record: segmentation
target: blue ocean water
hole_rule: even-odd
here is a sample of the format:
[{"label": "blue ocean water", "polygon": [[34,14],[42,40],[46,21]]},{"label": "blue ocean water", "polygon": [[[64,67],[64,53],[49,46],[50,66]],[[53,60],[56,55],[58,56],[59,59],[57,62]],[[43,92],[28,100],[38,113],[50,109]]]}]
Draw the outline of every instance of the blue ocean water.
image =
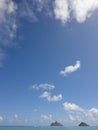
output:
[{"label": "blue ocean water", "polygon": [[81,127],[49,127],[51,126],[47,127],[40,127],[26,126],[0,126],[0,130],[98,130],[98,126],[90,127],[83,127],[85,126]]}]

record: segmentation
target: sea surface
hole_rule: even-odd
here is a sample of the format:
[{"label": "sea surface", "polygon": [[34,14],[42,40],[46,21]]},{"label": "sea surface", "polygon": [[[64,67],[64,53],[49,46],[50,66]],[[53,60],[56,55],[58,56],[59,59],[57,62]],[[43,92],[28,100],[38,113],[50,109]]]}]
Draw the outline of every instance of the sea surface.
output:
[{"label": "sea surface", "polygon": [[0,126],[0,130],[98,130],[98,126],[90,127],[83,127],[85,126],[81,127],[61,127],[63,126],[59,127],[61,126],[57,127],[49,127],[51,126],[47,127],[40,127],[26,126]]}]

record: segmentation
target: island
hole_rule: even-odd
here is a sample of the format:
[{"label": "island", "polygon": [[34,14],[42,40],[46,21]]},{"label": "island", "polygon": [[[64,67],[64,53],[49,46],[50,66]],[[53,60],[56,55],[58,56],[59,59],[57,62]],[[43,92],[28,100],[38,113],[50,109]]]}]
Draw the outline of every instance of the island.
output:
[{"label": "island", "polygon": [[51,126],[64,126],[62,124],[56,121],[56,122],[51,123],[50,127]]},{"label": "island", "polygon": [[90,126],[84,122],[82,122],[78,125],[81,126]]}]

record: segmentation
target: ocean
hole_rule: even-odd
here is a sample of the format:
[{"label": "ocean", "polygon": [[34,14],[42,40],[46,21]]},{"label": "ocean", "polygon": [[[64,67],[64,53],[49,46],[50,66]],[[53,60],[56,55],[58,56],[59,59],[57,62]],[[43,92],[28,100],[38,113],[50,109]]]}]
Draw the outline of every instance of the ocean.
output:
[{"label": "ocean", "polygon": [[61,127],[63,126],[59,127],[61,126],[57,127],[50,127],[52,126],[46,127],[40,127],[26,126],[0,126],[0,130],[98,130],[98,126],[88,127],[83,127],[85,126],[81,127],[76,126],[78,127]]}]

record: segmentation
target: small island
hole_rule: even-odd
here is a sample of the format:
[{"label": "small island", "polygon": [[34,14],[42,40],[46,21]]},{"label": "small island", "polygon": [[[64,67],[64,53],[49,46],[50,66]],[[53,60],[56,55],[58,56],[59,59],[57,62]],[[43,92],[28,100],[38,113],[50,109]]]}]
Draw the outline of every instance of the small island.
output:
[{"label": "small island", "polygon": [[56,122],[51,123],[50,127],[51,126],[64,126],[62,124],[56,121]]},{"label": "small island", "polygon": [[84,122],[82,122],[78,125],[81,126],[90,126]]}]

